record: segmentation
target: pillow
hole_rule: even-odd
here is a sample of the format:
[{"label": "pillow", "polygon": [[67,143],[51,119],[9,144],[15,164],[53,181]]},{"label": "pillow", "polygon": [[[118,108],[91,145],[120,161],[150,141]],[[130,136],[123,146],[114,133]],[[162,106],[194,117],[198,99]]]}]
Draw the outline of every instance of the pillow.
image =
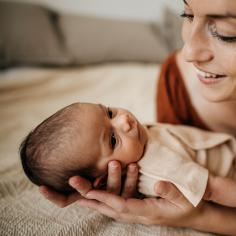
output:
[{"label": "pillow", "polygon": [[130,61],[153,62],[160,62],[165,58],[168,52],[164,39],[159,33],[158,26],[153,27],[153,25],[148,23],[122,20],[118,20],[95,17],[84,16],[66,15],[60,15],[59,22],[60,28],[64,38],[66,47],[73,59],[75,64],[95,63],[107,61]]},{"label": "pillow", "polygon": [[182,20],[174,11],[169,8],[165,8],[164,13],[164,18],[163,22],[161,26],[161,32],[165,40],[168,47],[169,52],[171,52],[177,49],[178,49],[182,48],[183,44],[182,38],[181,36]]},{"label": "pillow", "polygon": [[0,62],[0,66],[6,66],[14,64],[40,64],[61,65],[68,64],[70,60],[59,39],[59,35],[51,20],[52,12],[49,11],[39,6],[28,4],[9,2],[0,2],[0,53],[1,57]]}]

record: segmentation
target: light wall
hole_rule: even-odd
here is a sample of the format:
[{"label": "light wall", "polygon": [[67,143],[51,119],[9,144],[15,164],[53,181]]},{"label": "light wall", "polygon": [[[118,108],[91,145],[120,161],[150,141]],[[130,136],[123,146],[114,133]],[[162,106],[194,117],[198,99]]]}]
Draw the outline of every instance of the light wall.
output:
[{"label": "light wall", "polygon": [[[86,14],[107,17],[111,18],[126,19],[131,19],[149,21],[159,21],[162,19],[163,9],[167,6],[174,10],[178,13],[180,13],[182,8],[182,0],[13,0],[19,2],[29,2],[38,3],[42,5],[47,6],[60,12],[63,12],[77,14]],[[13,1],[9,0],[7,1]]]}]

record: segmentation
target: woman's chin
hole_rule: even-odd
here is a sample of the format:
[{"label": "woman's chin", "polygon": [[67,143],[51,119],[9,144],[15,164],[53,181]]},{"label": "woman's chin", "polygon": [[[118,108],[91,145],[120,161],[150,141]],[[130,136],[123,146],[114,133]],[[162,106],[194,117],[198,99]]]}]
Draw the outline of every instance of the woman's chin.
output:
[{"label": "woman's chin", "polygon": [[202,96],[206,100],[210,102],[214,102],[216,103],[221,102],[234,101],[232,100],[236,101],[236,85],[230,84],[232,85],[226,84],[228,85],[222,86],[208,85],[200,84],[199,89]]},{"label": "woman's chin", "polygon": [[205,100],[209,101],[210,102],[219,103],[221,102],[234,101],[232,100],[236,101],[236,95],[234,95],[234,98],[232,95],[226,94],[220,94],[212,93],[205,91],[202,90],[201,93]]}]

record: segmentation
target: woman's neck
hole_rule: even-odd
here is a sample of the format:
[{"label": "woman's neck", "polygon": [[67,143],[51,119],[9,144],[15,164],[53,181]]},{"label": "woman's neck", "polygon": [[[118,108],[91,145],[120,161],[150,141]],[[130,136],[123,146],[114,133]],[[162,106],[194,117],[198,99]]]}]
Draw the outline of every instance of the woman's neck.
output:
[{"label": "woman's neck", "polygon": [[220,132],[225,132],[230,134],[236,136],[236,121],[235,123],[236,117],[236,102],[223,102],[215,103],[207,101],[203,101],[197,109],[200,114],[199,115],[204,118],[203,119],[205,122],[212,130]]}]

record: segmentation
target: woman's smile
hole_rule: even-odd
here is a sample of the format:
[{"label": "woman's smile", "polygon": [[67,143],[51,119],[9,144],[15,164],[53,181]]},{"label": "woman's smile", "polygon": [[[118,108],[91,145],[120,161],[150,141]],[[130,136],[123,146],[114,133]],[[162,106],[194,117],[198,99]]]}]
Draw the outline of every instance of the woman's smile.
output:
[{"label": "woman's smile", "polygon": [[199,80],[201,82],[206,85],[212,85],[217,84],[225,80],[226,78],[227,80],[227,76],[223,74],[216,74],[211,72],[205,71],[202,70],[196,67],[197,77]]}]

